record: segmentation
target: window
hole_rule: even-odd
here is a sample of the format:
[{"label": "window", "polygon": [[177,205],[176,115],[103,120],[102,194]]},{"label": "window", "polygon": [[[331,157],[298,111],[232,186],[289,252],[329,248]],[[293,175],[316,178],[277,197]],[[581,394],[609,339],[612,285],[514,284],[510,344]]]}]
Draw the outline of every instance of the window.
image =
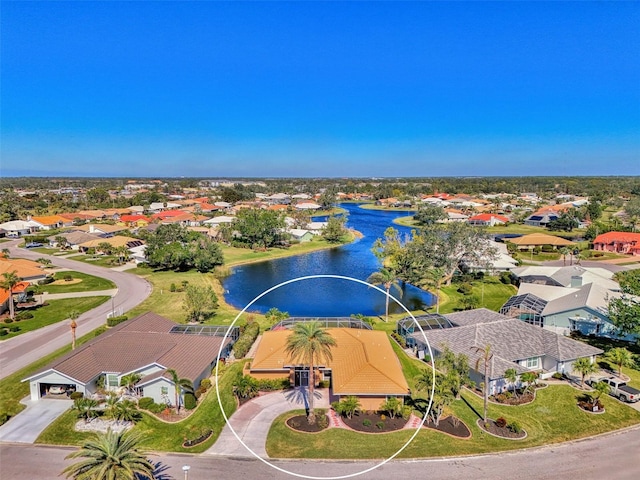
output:
[{"label": "window", "polygon": [[108,374],[107,377],[108,386],[111,387],[116,387],[118,386],[118,382],[117,375],[113,374]]},{"label": "window", "polygon": [[526,361],[526,367],[530,369],[538,368],[539,364],[539,358],[537,357],[531,357],[533,358],[528,358]]},{"label": "window", "polygon": [[168,395],[169,391],[168,393],[168,387],[166,386],[162,386],[161,389],[161,394],[164,395]]}]

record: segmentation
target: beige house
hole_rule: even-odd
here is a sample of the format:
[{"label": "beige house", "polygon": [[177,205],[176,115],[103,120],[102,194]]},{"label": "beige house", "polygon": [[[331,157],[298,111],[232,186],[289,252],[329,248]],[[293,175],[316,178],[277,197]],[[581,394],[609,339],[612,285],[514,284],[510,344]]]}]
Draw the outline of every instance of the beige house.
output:
[{"label": "beige house", "polygon": [[[403,397],[409,395],[409,387],[404,377],[399,360],[395,355],[386,332],[349,328],[329,328],[327,330],[335,340],[337,345],[331,349],[333,359],[319,366],[315,381],[316,386],[321,381],[330,381],[331,396],[337,400],[344,396],[357,396],[364,410],[377,410],[388,397]],[[285,351],[287,338],[291,334],[290,330],[283,329],[264,333],[252,362],[246,373],[258,379],[278,379],[289,378],[292,386],[307,386],[309,378],[308,366],[293,364]]]}]

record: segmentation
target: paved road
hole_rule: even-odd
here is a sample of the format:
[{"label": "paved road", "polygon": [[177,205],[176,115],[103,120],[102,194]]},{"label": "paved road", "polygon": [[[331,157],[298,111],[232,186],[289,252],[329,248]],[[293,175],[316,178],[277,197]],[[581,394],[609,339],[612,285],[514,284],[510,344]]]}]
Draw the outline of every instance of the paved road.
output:
[{"label": "paved road", "polygon": [[[80,262],[18,248],[17,244],[22,240],[18,240],[2,244],[2,248],[9,248],[11,257],[20,257],[34,260],[42,257],[49,258],[55,266],[77,271],[105,278],[114,282],[117,287],[117,293],[107,302],[92,310],[80,316],[77,321],[78,327],[76,332],[78,338],[105,323],[106,317],[112,310],[126,312],[141,303],[151,292],[151,286],[146,280],[134,275]],[[70,343],[70,335],[68,323],[64,321],[0,342],[0,379],[28,365],[34,361]]]},{"label": "paved road", "polygon": [[[399,478],[406,480],[431,478],[441,480],[456,480],[470,478],[477,480],[500,480],[504,479],[533,480],[561,479],[600,480],[613,477],[617,480],[637,480],[640,475],[640,462],[637,455],[640,450],[640,427],[625,431],[571,443],[485,456],[449,458],[435,460],[393,461],[354,478],[373,480],[386,480]],[[190,465],[189,480],[238,479],[250,480],[262,478],[281,480],[295,478],[289,474],[281,472],[254,458],[238,457],[197,456],[174,454],[158,454],[151,457],[153,461],[163,466],[166,478],[183,479],[182,465]],[[3,479],[24,480],[56,478],[59,472],[71,462],[63,459],[74,449],[66,448],[11,444],[3,444],[0,450],[0,475]],[[279,461],[273,463],[278,467],[297,474],[321,478],[332,478],[353,475],[376,466],[373,462],[327,461]]]}]

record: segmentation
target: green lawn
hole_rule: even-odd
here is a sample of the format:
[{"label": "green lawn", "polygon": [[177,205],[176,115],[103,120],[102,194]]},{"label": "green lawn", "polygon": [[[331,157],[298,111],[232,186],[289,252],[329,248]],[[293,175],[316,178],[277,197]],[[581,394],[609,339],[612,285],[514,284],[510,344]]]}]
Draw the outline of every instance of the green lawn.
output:
[{"label": "green lawn", "polygon": [[[517,290],[515,286],[501,283],[497,278],[489,277],[482,281],[474,281],[472,293],[479,301],[478,307],[484,307],[497,312],[503,304],[513,295],[517,294]],[[451,313],[457,311],[461,308],[461,302],[464,296],[463,294],[457,291],[458,287],[455,283],[453,285],[441,287],[440,294],[440,313]],[[428,311],[435,312],[435,305]]]},{"label": "green lawn", "polygon": [[17,326],[21,329],[16,332],[10,332],[7,336],[0,337],[0,341],[52,324],[56,323],[69,318],[69,312],[73,310],[83,313],[96,307],[107,301],[111,297],[107,296],[97,296],[91,297],[73,298],[47,301],[47,305],[29,310],[34,314],[33,318],[11,323],[12,324],[3,326]]},{"label": "green lawn", "polygon": [[29,249],[29,250],[44,254],[51,255],[60,251],[56,248],[42,247],[38,247],[36,248]]},{"label": "green lawn", "polygon": [[[52,294],[57,293],[82,292],[106,290],[117,288],[115,284],[109,280],[79,272],[73,271],[63,271],[54,274],[55,283],[44,285],[39,287],[39,292],[47,292]],[[66,283],[64,278],[70,275],[74,279],[70,282]]]},{"label": "green lawn", "polygon": [[[536,400],[530,404],[516,407],[490,405],[489,415],[492,419],[503,415],[507,420],[517,419],[528,433],[527,439],[516,441],[502,439],[483,433],[475,422],[479,418],[473,410],[480,412],[482,408],[482,398],[465,390],[462,396],[468,403],[461,399],[454,402],[450,409],[473,431],[470,439],[457,439],[433,430],[424,429],[398,457],[403,458],[415,458],[478,454],[551,444],[601,433],[640,423],[640,413],[612,398],[603,398],[606,414],[595,415],[580,410],[576,403],[576,396],[581,394],[572,387],[560,385],[538,390]],[[332,429],[313,435],[296,432],[286,427],[283,420],[290,414],[284,414],[273,423],[267,441],[267,453],[274,458],[330,458],[335,459],[386,458],[396,453],[413,434],[412,430],[377,435],[356,433],[345,429]]]},{"label": "green lawn", "polygon": [[[199,405],[194,413],[184,420],[176,423],[169,423],[159,420],[155,416],[145,413],[142,420],[133,429],[141,433],[143,440],[141,446],[149,450],[200,453],[209,448],[216,440],[225,424],[225,420],[220,410],[215,390],[215,381],[212,388],[200,398]],[[38,438],[35,443],[63,445],[78,445],[91,435],[87,433],[76,432],[73,427],[77,420],[77,413],[71,410],[64,414],[46,428]],[[221,397],[226,415],[231,416],[236,408],[236,402],[231,392],[231,385],[236,376],[242,369],[243,362],[236,362],[226,368],[220,379]],[[212,429],[214,433],[206,442],[188,449],[182,447],[183,439],[197,436],[195,433],[207,428]]]},{"label": "green lawn", "polygon": [[89,264],[110,268],[118,265],[118,257],[113,255],[97,255],[77,254],[79,255],[74,255],[67,258]]}]

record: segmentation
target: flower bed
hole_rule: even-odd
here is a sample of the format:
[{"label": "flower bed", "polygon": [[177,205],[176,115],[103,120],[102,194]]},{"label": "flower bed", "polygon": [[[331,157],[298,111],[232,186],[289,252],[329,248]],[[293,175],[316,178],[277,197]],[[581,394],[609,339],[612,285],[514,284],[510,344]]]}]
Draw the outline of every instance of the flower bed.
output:
[{"label": "flower bed", "polygon": [[388,416],[370,412],[359,412],[354,414],[351,418],[345,417],[340,417],[344,424],[355,431],[371,433],[382,433],[400,430],[404,428],[408,421],[400,417],[390,418]]},{"label": "flower bed", "polygon": [[477,424],[480,429],[494,436],[507,439],[518,440],[526,438],[527,432],[520,428],[514,428],[508,424],[502,424],[492,419],[488,419],[487,422],[483,422],[482,419],[478,419]]},{"label": "flower bed", "polygon": [[211,436],[213,432],[212,430],[208,430],[199,436],[193,439],[189,439],[184,441],[182,445],[183,447],[187,448],[192,447],[199,444],[204,442],[205,441]]},{"label": "flower bed", "polygon": [[307,433],[315,433],[319,432],[328,428],[329,422],[328,416],[324,415],[324,421],[320,416],[316,417],[316,422],[310,425],[305,415],[297,415],[289,418],[286,421],[287,426],[294,430]]},{"label": "flower bed", "polygon": [[471,438],[471,432],[464,422],[451,415],[445,418],[440,420],[437,427],[429,418],[424,424],[423,427],[433,429],[457,438]]}]

